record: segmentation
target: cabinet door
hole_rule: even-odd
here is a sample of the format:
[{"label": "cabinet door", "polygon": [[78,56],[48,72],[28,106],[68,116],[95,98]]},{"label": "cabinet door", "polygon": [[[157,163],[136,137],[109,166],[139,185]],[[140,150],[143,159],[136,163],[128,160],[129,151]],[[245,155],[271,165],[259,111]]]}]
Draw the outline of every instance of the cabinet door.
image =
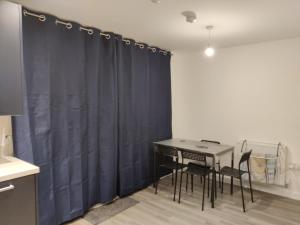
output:
[{"label": "cabinet door", "polygon": [[31,175],[33,176],[29,176],[12,180],[11,181],[7,181],[0,183],[0,224],[7,225],[36,225],[36,201],[35,188],[36,190],[35,181],[35,176]]},{"label": "cabinet door", "polygon": [[20,5],[5,1],[0,1],[0,115],[17,115],[22,114],[22,75],[23,71],[22,48],[22,10]]}]

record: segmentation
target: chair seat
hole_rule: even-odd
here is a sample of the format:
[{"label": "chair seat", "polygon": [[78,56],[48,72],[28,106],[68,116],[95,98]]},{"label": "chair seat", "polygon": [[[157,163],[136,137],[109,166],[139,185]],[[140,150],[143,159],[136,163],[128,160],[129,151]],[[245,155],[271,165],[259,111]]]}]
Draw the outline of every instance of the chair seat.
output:
[{"label": "chair seat", "polygon": [[232,176],[238,178],[240,177],[240,172],[241,172],[241,175],[246,174],[244,173],[248,173],[246,171],[242,171],[242,170],[239,172],[239,170],[234,168],[228,167],[230,166],[226,166],[224,167],[220,170],[220,174],[227,176]]},{"label": "chair seat", "polygon": [[[174,171],[177,167],[177,164],[174,160],[173,163],[171,160],[171,162],[160,164],[160,166],[168,169],[173,169]],[[184,168],[188,166],[186,164],[178,163],[178,169]]]},{"label": "chair seat", "polygon": [[[193,164],[201,166],[204,166],[204,162],[192,162]],[[210,168],[211,173],[212,171],[212,165],[213,164],[209,163],[207,164],[207,168]],[[218,174],[221,172],[216,168],[215,172]],[[218,164],[217,162],[216,164]]]},{"label": "chair seat", "polygon": [[[194,162],[195,161],[188,163],[191,164],[202,166],[205,166],[205,163],[200,161],[196,161]],[[212,163],[208,162],[207,161],[207,166],[208,168],[212,167]]]},{"label": "chair seat", "polygon": [[206,167],[195,163],[189,163],[187,166],[186,172],[185,170],[184,172],[189,174],[203,176],[208,175],[210,171],[209,168],[210,167]]}]

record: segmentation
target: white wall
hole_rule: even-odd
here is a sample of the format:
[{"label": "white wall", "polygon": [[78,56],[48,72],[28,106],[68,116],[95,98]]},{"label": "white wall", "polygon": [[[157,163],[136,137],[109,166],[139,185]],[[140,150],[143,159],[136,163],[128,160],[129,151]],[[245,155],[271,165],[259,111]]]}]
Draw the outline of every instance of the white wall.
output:
[{"label": "white wall", "polygon": [[[13,153],[12,141],[11,134],[12,136],[11,121],[11,117],[9,116],[0,116],[0,151],[3,151],[4,154],[7,155],[12,155]],[[9,137],[10,138],[4,141],[4,139],[8,134]],[[1,152],[0,153],[1,155]]]},{"label": "white wall", "polygon": [[[291,162],[300,164],[300,38],[248,45],[223,49],[219,49],[215,57],[210,59],[205,57],[202,53],[185,53],[175,52],[172,61],[172,93],[173,115],[173,133],[174,137],[194,139],[212,139],[219,140],[224,143],[235,145],[240,140],[246,138],[250,140],[275,143],[281,142],[289,147]],[[295,181],[290,186],[293,193],[290,197],[300,198],[300,184],[295,186]]]}]

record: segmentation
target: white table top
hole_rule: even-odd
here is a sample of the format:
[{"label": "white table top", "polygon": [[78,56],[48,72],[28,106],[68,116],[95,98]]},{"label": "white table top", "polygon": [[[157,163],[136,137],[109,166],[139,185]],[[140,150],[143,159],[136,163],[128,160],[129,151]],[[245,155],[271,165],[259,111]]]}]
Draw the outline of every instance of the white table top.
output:
[{"label": "white table top", "polygon": [[212,157],[218,156],[234,150],[234,146],[226,145],[222,144],[218,144],[206,142],[197,141],[193,140],[179,139],[170,139],[162,141],[156,142],[152,144],[175,148],[179,150],[189,151],[194,152],[200,152]]}]

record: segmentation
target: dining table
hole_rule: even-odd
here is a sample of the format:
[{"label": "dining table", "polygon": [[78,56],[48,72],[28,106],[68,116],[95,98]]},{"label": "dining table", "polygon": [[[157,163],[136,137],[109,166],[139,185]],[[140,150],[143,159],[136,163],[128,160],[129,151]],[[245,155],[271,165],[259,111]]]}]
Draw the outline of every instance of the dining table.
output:
[{"label": "dining table", "polygon": [[[234,146],[223,144],[218,144],[209,142],[205,142],[196,140],[191,140],[176,138],[172,138],[174,139],[169,139],[156,142],[153,142],[154,148],[154,163],[156,163],[156,155],[155,153],[160,146],[175,149],[182,152],[183,151],[195,153],[199,153],[203,154],[207,157],[212,158],[212,172],[211,199],[211,207],[214,208],[215,204],[215,200],[217,196],[217,191],[215,190],[216,186],[216,159],[225,154],[231,153],[231,167],[234,168]],[[233,177],[231,177],[231,195],[233,192]],[[154,172],[154,180],[157,177],[156,172]],[[166,148],[161,148],[164,149]],[[155,169],[155,164],[154,167]]]}]

